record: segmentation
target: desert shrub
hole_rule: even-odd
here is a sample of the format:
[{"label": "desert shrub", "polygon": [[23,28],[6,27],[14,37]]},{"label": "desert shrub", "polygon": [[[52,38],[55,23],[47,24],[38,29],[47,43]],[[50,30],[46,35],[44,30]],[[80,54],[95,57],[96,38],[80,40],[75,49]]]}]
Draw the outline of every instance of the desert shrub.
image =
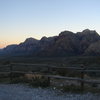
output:
[{"label": "desert shrub", "polygon": [[81,73],[78,72],[74,70],[66,69],[58,69],[56,72],[58,75],[71,77],[80,77]]},{"label": "desert shrub", "polygon": [[18,77],[23,76],[25,75],[22,73],[14,73],[16,72],[12,73],[12,77],[14,78]]},{"label": "desert shrub", "polygon": [[66,76],[67,72],[67,70],[63,69],[58,69],[56,72],[57,74],[62,76]]},{"label": "desert shrub", "polygon": [[58,86],[56,88],[63,92],[67,92],[78,93],[89,93],[87,92],[94,93],[100,93],[100,88],[97,87],[97,85],[89,86],[85,86],[83,90],[79,85],[70,84],[72,85],[68,85]]},{"label": "desert shrub", "polygon": [[77,86],[73,84],[69,85],[65,85],[60,87],[57,87],[63,92],[72,92],[77,93],[80,92],[78,93],[82,92],[80,86]]},{"label": "desert shrub", "polygon": [[36,76],[35,78],[34,76],[30,82],[30,86],[31,85],[34,87],[48,87],[49,85],[49,83],[48,78],[47,78],[43,76],[40,77]]},{"label": "desert shrub", "polygon": [[26,75],[23,74],[13,73],[12,76],[13,77],[10,83],[26,83],[34,87],[45,87],[49,86],[49,83],[48,78],[45,77],[39,74],[24,74]]}]

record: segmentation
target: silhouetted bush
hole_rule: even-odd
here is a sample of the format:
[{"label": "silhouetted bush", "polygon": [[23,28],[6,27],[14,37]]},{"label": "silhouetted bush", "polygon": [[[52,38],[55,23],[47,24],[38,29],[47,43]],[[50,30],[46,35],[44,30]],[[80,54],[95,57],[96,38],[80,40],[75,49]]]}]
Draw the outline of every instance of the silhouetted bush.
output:
[{"label": "silhouetted bush", "polygon": [[48,78],[47,78],[43,76],[39,77],[37,76],[31,79],[33,80],[30,82],[30,86],[31,85],[34,87],[48,87],[49,85],[49,83]]}]

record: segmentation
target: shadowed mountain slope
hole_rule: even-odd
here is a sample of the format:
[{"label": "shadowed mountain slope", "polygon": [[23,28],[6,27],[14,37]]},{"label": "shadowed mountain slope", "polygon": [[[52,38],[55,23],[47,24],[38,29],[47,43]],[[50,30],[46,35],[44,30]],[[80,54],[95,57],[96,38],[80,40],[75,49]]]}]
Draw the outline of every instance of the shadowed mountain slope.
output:
[{"label": "shadowed mountain slope", "polygon": [[87,29],[80,32],[74,33],[70,31],[65,31],[61,32],[58,36],[50,37],[43,37],[39,40],[33,38],[29,38],[24,41],[25,42],[18,44],[20,45],[13,45],[7,46],[7,47],[3,49],[3,54],[16,55],[20,56],[24,55],[33,56],[40,56],[44,57],[51,56],[49,57],[56,56],[68,56],[85,55],[100,55],[100,36],[95,30],[91,30]]}]

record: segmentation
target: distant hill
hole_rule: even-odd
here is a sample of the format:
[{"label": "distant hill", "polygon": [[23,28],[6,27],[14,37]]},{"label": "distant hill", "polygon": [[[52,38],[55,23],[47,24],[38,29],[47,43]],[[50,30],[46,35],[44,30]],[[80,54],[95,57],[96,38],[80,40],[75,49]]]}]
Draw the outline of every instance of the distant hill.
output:
[{"label": "distant hill", "polygon": [[7,47],[3,49],[2,54],[6,55],[19,56],[27,56],[25,55],[32,56],[49,57],[58,56],[60,57],[65,56],[69,56],[86,55],[91,55],[89,56],[93,55],[95,56],[100,55],[100,36],[95,30],[91,30],[87,29],[80,32],[74,33],[70,31],[65,31],[61,32],[58,36],[50,37],[43,37],[39,40],[32,38],[27,38],[24,42],[19,44],[20,45],[13,45],[7,46]]}]

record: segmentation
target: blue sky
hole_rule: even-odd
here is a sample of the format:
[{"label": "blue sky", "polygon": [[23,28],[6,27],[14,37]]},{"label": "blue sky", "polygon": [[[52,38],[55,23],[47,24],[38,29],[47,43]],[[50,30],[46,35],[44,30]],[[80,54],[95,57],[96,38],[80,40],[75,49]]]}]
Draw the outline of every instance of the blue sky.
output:
[{"label": "blue sky", "polygon": [[84,29],[88,28],[92,30],[96,30],[99,34],[100,32],[100,27],[99,29],[100,23],[100,0],[0,0],[0,47],[3,47],[9,44],[14,44],[19,43],[25,40],[25,39],[29,37],[33,37],[39,39],[43,36],[49,36],[58,35],[61,31],[68,30],[75,32],[84,30]]}]

